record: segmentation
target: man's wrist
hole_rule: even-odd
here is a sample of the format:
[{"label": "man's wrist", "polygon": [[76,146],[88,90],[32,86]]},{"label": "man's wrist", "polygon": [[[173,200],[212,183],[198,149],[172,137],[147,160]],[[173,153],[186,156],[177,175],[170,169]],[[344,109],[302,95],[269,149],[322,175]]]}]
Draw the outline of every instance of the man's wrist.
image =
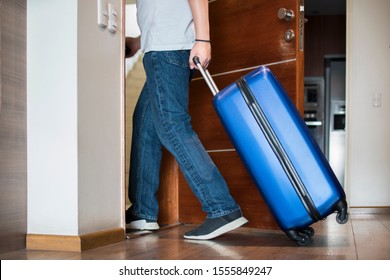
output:
[{"label": "man's wrist", "polygon": [[200,39],[195,39],[195,42],[200,42],[211,43],[211,41],[210,40]]}]

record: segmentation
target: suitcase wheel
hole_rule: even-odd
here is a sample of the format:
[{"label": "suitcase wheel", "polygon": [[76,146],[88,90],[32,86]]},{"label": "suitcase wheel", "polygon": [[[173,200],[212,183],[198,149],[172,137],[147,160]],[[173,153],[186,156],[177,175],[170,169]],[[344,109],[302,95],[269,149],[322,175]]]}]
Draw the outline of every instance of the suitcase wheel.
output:
[{"label": "suitcase wheel", "polygon": [[335,210],[337,211],[336,220],[339,224],[343,224],[347,223],[348,219],[348,215],[347,204],[345,200],[340,200],[335,206]]},{"label": "suitcase wheel", "polygon": [[347,223],[348,219],[348,215],[347,213],[343,213],[339,212],[336,216],[336,220],[339,224],[343,224]]},{"label": "suitcase wheel", "polygon": [[309,227],[305,229],[296,230],[298,229],[292,229],[285,232],[289,238],[295,241],[296,241],[299,246],[308,246],[311,242],[311,240],[314,234],[314,229],[310,227]]},{"label": "suitcase wheel", "polygon": [[299,232],[306,234],[310,237],[313,237],[315,232],[313,228],[312,227],[308,227],[308,228],[302,230]]}]

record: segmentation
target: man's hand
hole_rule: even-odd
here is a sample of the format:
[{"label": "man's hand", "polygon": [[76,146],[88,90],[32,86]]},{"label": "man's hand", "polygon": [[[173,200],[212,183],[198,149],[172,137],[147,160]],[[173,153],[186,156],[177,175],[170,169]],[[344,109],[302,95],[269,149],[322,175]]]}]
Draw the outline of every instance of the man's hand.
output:
[{"label": "man's hand", "polygon": [[126,37],[125,40],[125,45],[126,49],[125,58],[128,58],[134,56],[140,48],[140,37],[135,38],[131,37]]},{"label": "man's hand", "polygon": [[195,44],[191,51],[189,63],[190,63],[190,68],[192,69],[196,68],[196,66],[193,61],[193,57],[198,56],[201,64],[204,69],[208,69],[207,68],[211,60],[211,44],[207,42],[195,42]]},{"label": "man's hand", "polygon": [[191,69],[197,68],[193,62],[193,57],[198,56],[200,60],[202,66],[205,70],[210,63],[211,57],[211,43],[210,45],[209,19],[208,0],[189,0],[191,11],[193,16],[195,33],[195,43],[191,51],[189,63]]}]

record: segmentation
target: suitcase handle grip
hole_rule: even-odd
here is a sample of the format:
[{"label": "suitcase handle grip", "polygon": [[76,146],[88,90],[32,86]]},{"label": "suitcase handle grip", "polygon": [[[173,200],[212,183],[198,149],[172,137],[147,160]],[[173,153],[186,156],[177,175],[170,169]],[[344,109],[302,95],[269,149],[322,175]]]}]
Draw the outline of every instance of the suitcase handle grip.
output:
[{"label": "suitcase handle grip", "polygon": [[200,61],[199,57],[195,56],[193,57],[193,61],[202,75],[205,80],[211,91],[214,96],[219,92],[219,90],[210,74],[208,70],[203,68],[200,62]]}]

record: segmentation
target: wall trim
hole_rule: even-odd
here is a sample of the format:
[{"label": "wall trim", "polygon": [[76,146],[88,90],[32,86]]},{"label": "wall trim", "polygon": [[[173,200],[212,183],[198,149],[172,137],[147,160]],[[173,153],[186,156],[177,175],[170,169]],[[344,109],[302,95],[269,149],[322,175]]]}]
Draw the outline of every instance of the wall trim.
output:
[{"label": "wall trim", "polygon": [[353,214],[390,214],[390,206],[382,206],[376,207],[372,206],[374,207],[351,207],[349,208],[349,212]]},{"label": "wall trim", "polygon": [[26,241],[26,250],[39,250],[62,251],[66,251],[79,252],[124,241],[126,237],[124,228],[116,228],[113,229],[102,231],[77,236],[57,235],[33,234],[27,234]]}]

